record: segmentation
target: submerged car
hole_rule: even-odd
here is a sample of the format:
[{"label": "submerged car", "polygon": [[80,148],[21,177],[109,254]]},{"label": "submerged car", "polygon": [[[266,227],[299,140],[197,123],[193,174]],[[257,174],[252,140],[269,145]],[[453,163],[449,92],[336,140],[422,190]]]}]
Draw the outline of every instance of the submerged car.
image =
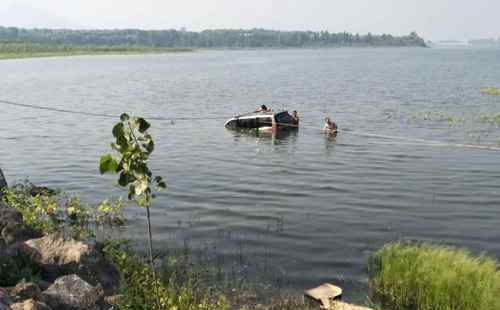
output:
[{"label": "submerged car", "polygon": [[293,117],[286,111],[280,111],[278,112],[271,111],[267,112],[254,112],[237,116],[230,119],[224,124],[227,129],[268,129],[272,128],[273,122],[273,118],[275,122],[278,129],[297,129],[298,125],[294,121]]}]

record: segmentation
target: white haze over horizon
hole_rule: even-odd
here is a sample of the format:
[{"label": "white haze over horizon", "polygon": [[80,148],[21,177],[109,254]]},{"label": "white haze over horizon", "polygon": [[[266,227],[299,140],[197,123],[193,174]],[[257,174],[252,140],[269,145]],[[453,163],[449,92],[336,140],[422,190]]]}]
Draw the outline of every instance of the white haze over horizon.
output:
[{"label": "white haze over horizon", "polygon": [[181,1],[157,0],[0,0],[0,25],[33,28],[115,29],[122,28],[155,29],[179,29],[184,27],[188,30],[197,31],[205,29],[237,29],[262,28],[280,30],[327,30],[333,32],[346,32],[365,34],[369,32],[378,34],[385,33],[403,35],[415,31],[426,39],[435,40],[449,39],[462,40],[477,38],[500,38],[500,1],[496,0],[356,0],[254,0],[250,1],[226,0],[185,0]]}]

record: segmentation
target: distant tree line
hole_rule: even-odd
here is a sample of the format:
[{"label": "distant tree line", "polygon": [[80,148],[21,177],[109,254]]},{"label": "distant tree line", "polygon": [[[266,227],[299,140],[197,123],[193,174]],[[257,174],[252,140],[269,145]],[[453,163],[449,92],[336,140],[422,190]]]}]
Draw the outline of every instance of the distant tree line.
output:
[{"label": "distant tree line", "polygon": [[336,33],[325,31],[278,31],[261,29],[241,30],[206,30],[198,32],[179,30],[139,30],[135,29],[113,30],[78,30],[56,29],[28,29],[12,27],[0,27],[0,41],[17,42],[26,42],[38,44],[87,46],[88,45],[119,46],[136,46],[162,48],[225,48],[302,47],[365,46],[426,46],[425,41],[414,32],[405,36],[393,36],[389,34],[375,35],[370,33],[363,35],[344,32]]}]

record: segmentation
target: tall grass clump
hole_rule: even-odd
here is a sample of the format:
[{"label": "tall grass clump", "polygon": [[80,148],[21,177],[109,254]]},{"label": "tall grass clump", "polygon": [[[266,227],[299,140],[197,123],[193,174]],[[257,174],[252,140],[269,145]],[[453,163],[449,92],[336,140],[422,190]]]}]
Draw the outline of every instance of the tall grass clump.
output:
[{"label": "tall grass clump", "polygon": [[369,260],[370,289],[374,299],[379,302],[384,310],[489,310],[500,309],[500,274],[495,260],[484,256],[478,257],[473,256],[466,250],[437,245],[394,242],[386,245],[371,256]]}]

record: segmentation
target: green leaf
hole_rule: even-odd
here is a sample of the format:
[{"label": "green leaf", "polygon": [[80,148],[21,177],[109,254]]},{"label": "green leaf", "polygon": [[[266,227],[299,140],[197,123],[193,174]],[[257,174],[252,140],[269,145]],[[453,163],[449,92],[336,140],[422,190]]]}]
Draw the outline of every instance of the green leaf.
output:
[{"label": "green leaf", "polygon": [[121,152],[121,146],[120,146],[115,143],[111,143],[110,146],[112,149],[118,152]]},{"label": "green leaf", "polygon": [[143,196],[139,196],[141,197],[138,197],[137,202],[138,205],[142,207],[146,207],[147,205],[147,198]]},{"label": "green leaf", "polygon": [[112,173],[116,172],[117,166],[118,168],[118,163],[113,159],[111,155],[108,154],[101,157],[99,165],[99,169],[101,174],[108,173]]},{"label": "green leaf", "polygon": [[116,143],[123,148],[121,150],[120,152],[122,153],[125,152],[128,148],[128,142],[124,135],[123,135],[116,137]]},{"label": "green leaf", "polygon": [[150,128],[150,124],[143,118],[137,118],[136,123],[137,121],[138,126],[138,129],[140,133],[144,133],[146,131]]},{"label": "green leaf", "polygon": [[124,161],[123,158],[122,159],[119,163],[116,170],[118,172],[122,171],[124,168],[123,163],[124,165]]},{"label": "green leaf", "polygon": [[152,173],[151,172],[147,166],[147,164],[145,163],[139,163],[136,165],[134,165],[134,169],[133,169],[136,173],[137,174],[146,175],[150,177]]},{"label": "green leaf", "polygon": [[134,185],[130,185],[129,187],[128,198],[130,200],[132,200],[135,194],[135,187]]},{"label": "green leaf", "polygon": [[129,172],[122,171],[120,174],[118,182],[119,185],[123,187],[127,186],[128,184],[133,182],[136,180],[134,176],[133,175],[128,173]]},{"label": "green leaf", "polygon": [[124,127],[123,123],[118,123],[113,127],[112,132],[113,136],[118,139],[119,137],[123,137],[124,135]]},{"label": "green leaf", "polygon": [[154,148],[154,143],[151,139],[150,142],[145,144],[144,145],[148,154],[151,154],[153,152]]},{"label": "green leaf", "polygon": [[145,193],[149,186],[149,183],[147,179],[139,179],[141,180],[137,180],[134,184],[135,188],[135,195],[138,196],[142,195]]},{"label": "green leaf", "polygon": [[120,120],[123,122],[128,121],[130,118],[128,114],[124,113],[120,115]]}]

